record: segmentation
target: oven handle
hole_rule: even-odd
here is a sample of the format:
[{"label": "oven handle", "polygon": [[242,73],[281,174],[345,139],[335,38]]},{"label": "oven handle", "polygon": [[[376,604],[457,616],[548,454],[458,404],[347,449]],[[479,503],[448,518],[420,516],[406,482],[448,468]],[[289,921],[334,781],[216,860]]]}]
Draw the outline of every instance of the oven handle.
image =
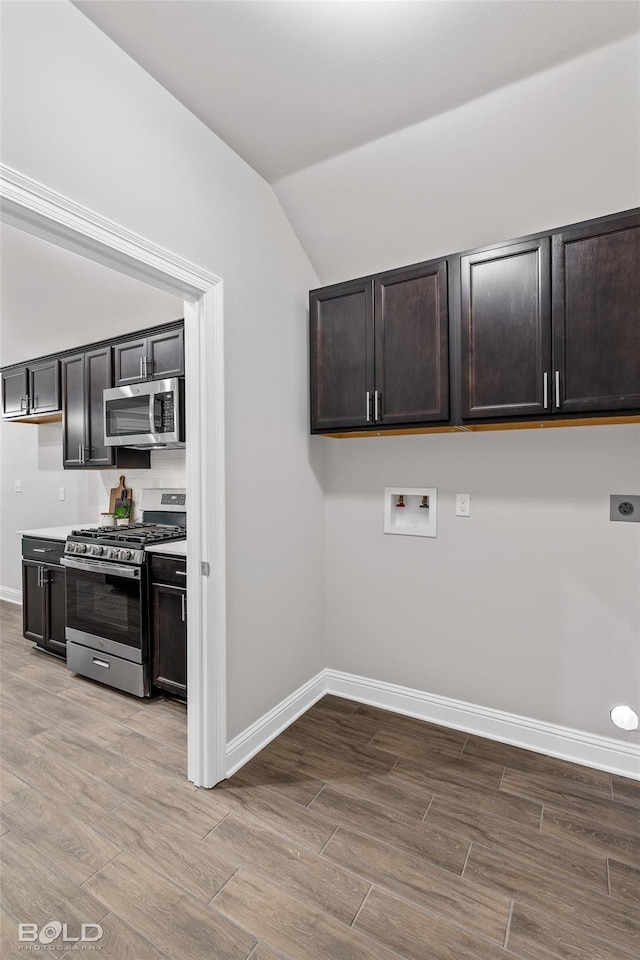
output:
[{"label": "oven handle", "polygon": [[140,579],[140,568],[112,563],[107,563],[95,560],[86,560],[73,558],[63,557],[61,561],[63,566],[96,573],[104,573],[120,577],[131,579]]}]

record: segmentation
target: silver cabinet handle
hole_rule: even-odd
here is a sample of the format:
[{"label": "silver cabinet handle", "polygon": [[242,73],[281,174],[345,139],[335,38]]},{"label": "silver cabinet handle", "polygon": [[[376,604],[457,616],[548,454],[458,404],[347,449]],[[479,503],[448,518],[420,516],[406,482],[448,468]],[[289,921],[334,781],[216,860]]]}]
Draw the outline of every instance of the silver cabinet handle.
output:
[{"label": "silver cabinet handle", "polygon": [[106,661],[93,657],[92,660],[93,663],[98,666],[109,669],[110,667],[110,663]]},{"label": "silver cabinet handle", "polygon": [[187,575],[186,571],[176,570],[174,572],[175,575],[182,576],[186,577]]},{"label": "silver cabinet handle", "polygon": [[377,389],[374,393],[374,420],[377,421],[379,420],[379,401],[380,395]]},{"label": "silver cabinet handle", "polygon": [[33,548],[33,552],[37,553],[41,553],[54,552],[54,548]]},{"label": "silver cabinet handle", "polygon": [[143,356],[142,361],[142,365],[143,375],[146,379],[147,375],[147,358]]},{"label": "silver cabinet handle", "polygon": [[555,406],[559,409],[561,405],[560,400],[560,374],[559,370],[555,370]]},{"label": "silver cabinet handle", "polygon": [[543,377],[543,405],[544,409],[548,409],[548,374],[545,370]]},{"label": "silver cabinet handle", "polygon": [[369,423],[370,421],[370,393],[368,390],[366,393],[366,422]]},{"label": "silver cabinet handle", "polygon": [[141,380],[144,376],[143,366],[144,364],[144,358],[140,356],[139,363],[139,376]]},{"label": "silver cabinet handle", "polygon": [[26,402],[29,398],[25,396],[20,396],[20,409],[21,411],[25,409]]},{"label": "silver cabinet handle", "polygon": [[42,569],[39,565],[37,568],[37,587],[41,587],[42,586],[41,577],[41,571]]},{"label": "silver cabinet handle", "polygon": [[181,596],[181,614],[182,622],[186,622],[186,609],[185,596],[183,593]]}]

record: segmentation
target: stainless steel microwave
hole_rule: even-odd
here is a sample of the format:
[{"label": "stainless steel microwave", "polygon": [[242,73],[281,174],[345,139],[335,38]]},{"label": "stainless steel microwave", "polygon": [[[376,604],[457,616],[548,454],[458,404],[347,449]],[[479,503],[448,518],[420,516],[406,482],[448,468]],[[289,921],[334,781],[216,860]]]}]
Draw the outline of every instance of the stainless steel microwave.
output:
[{"label": "stainless steel microwave", "polygon": [[168,447],[179,447],[184,445],[185,439],[184,412],[184,378],[170,378],[105,389],[103,396],[105,446],[126,446],[139,448]]}]

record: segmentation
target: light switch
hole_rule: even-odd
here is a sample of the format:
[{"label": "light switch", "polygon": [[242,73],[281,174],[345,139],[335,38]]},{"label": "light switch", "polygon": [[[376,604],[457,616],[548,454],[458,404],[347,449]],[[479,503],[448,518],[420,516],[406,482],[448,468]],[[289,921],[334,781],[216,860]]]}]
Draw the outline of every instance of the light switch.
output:
[{"label": "light switch", "polygon": [[21,480],[15,480],[14,483],[14,492],[17,493],[21,493],[22,491],[22,484]]}]

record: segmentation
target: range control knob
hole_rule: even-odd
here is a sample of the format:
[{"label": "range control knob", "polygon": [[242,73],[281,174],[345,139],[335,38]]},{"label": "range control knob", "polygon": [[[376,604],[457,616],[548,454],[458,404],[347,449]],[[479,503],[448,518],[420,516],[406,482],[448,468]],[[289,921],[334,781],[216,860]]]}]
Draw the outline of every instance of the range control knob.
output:
[{"label": "range control knob", "polygon": [[103,547],[98,545],[94,545],[91,549],[91,554],[95,556],[99,556],[103,554]]},{"label": "range control knob", "polygon": [[81,543],[77,543],[75,549],[76,553],[82,553],[86,552],[87,548],[86,544]]},{"label": "range control knob", "polygon": [[64,552],[68,554],[76,552],[75,551],[76,547],[75,543],[71,542],[67,542],[69,543],[66,543]]},{"label": "range control knob", "polygon": [[126,549],[122,549],[120,553],[120,559],[125,560],[127,560],[131,559],[131,551]]}]

